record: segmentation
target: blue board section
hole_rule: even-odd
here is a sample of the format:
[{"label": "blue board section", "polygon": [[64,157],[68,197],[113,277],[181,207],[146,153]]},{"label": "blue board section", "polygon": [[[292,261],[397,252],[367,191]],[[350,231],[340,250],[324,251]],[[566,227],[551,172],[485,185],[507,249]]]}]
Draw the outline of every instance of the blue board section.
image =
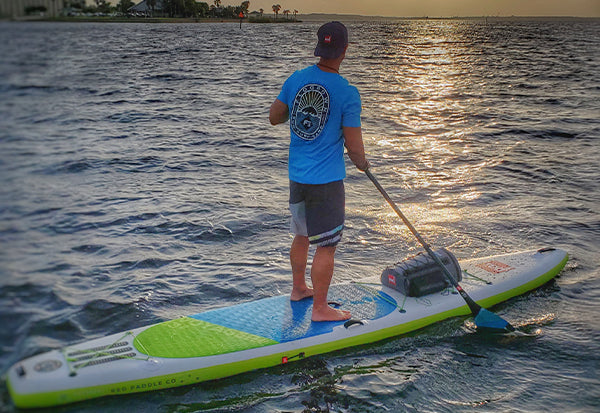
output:
[{"label": "blue board section", "polygon": [[[271,339],[278,342],[287,342],[331,332],[333,328],[344,323],[343,321],[333,322],[311,322],[312,299],[307,299],[297,302],[291,302],[288,296],[278,296],[219,309],[197,314],[190,317],[237,330]],[[353,284],[331,285],[328,296],[329,302],[334,301],[340,304],[339,308],[351,311],[354,319],[372,320],[382,317],[394,311],[397,307],[395,300],[385,293]]]}]

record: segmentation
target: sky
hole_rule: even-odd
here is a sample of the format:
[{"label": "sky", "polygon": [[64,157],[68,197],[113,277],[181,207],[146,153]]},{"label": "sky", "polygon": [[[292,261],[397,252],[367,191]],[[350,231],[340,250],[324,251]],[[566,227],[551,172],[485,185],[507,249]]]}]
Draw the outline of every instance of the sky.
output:
[{"label": "sky", "polygon": [[[265,13],[272,13],[272,5],[280,4],[283,9],[298,10],[300,14],[317,13],[354,14],[376,16],[419,17],[423,16],[438,17],[465,16],[571,16],[592,17],[600,17],[600,0],[250,0],[250,10],[264,9]],[[222,0],[222,5],[237,5],[236,0]],[[211,4],[213,0],[201,0]]]}]

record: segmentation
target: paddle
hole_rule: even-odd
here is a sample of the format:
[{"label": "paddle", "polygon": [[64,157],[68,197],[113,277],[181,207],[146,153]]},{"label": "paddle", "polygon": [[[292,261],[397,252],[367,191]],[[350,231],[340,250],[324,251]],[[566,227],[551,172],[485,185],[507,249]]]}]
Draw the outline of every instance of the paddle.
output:
[{"label": "paddle", "polygon": [[422,245],[431,258],[440,266],[446,278],[460,294],[467,304],[474,316],[474,320],[478,330],[483,330],[493,332],[510,332],[516,330],[511,324],[492,312],[478,305],[463,289],[454,278],[443,263],[404,215],[389,196],[385,190],[379,183],[368,168],[364,171],[383,196],[388,203]]}]

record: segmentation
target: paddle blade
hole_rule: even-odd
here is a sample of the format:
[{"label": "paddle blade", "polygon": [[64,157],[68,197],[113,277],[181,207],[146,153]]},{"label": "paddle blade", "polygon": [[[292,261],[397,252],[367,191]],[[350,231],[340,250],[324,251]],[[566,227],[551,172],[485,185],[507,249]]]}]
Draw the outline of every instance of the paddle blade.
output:
[{"label": "paddle blade", "polygon": [[483,330],[487,332],[499,333],[510,332],[515,331],[515,329],[511,324],[500,317],[494,313],[485,309],[486,308],[481,308],[476,316],[475,315],[474,321],[476,325],[478,330]]}]

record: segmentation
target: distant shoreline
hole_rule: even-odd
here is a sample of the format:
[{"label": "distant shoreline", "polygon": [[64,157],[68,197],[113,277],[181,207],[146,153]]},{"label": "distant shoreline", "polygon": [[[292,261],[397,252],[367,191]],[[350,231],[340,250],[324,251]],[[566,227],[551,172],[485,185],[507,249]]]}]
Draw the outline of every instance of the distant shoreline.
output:
[{"label": "distant shoreline", "polygon": [[[139,17],[115,16],[60,16],[56,17],[44,16],[22,16],[15,18],[0,17],[0,21],[29,22],[95,22],[118,23],[237,23],[241,22],[239,18],[225,18],[203,17],[194,18],[192,17],[185,18],[177,17]],[[243,24],[252,23],[273,23],[278,24],[299,23],[303,20],[297,19],[287,19],[282,17],[277,19],[270,17],[252,17],[243,19]]]},{"label": "distant shoreline", "polygon": [[[62,16],[58,17],[36,16],[26,16],[13,19],[7,18],[0,21],[31,22],[72,22],[76,23],[81,22],[119,23],[237,23],[241,22],[239,18],[180,18],[158,17],[128,17],[122,16],[118,17],[106,16]],[[246,19],[242,20],[244,24],[251,23],[291,23],[302,22],[299,20],[295,21],[282,19],[269,21],[255,21]]]},{"label": "distant shoreline", "polygon": [[[600,17],[560,16],[472,16],[432,17],[428,16],[414,17],[365,16],[360,15],[326,14],[312,13],[314,14],[298,15],[298,20],[291,19],[267,17],[257,18],[253,17],[244,19],[243,24],[266,24],[270,23],[277,24],[288,23],[317,22],[336,20],[348,22],[357,21],[385,21],[389,22],[407,20],[482,20],[491,21],[514,20],[546,20],[550,21],[565,20],[598,20]],[[158,17],[94,16],[61,16],[57,17],[39,16],[25,16],[17,18],[0,17],[0,21],[27,22],[75,22],[136,23],[240,23],[239,18],[180,18]]]}]

